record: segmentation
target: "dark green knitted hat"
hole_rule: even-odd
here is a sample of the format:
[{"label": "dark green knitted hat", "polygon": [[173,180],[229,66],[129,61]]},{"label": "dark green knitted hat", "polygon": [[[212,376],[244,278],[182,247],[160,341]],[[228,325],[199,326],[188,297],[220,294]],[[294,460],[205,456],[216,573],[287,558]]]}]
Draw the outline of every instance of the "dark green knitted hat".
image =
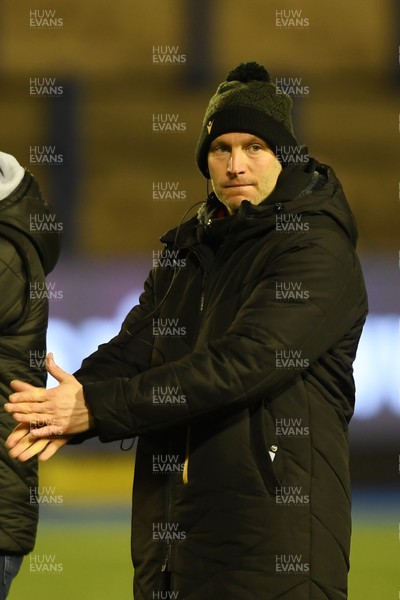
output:
[{"label": "dark green knitted hat", "polygon": [[271,80],[270,75],[264,67],[254,62],[241,64],[230,72],[224,82],[219,85],[215,94],[211,99],[206,111],[199,140],[196,149],[196,160],[199,168],[205,177],[209,178],[207,159],[209,148],[212,141],[222,134],[235,132],[252,134],[264,139],[275,153],[277,147],[293,147],[298,145],[293,132],[291,118],[292,100],[287,94],[277,88]]}]

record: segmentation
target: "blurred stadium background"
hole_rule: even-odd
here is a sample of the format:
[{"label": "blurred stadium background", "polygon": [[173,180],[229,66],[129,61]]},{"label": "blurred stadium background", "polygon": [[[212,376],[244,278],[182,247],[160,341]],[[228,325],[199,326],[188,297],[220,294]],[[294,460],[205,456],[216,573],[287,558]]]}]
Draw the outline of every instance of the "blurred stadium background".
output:
[{"label": "blurred stadium background", "polygon": [[[310,1],[220,0],[123,0],[109,1],[0,0],[0,72],[1,150],[12,153],[36,175],[47,198],[54,204],[65,227],[63,256],[48,283],[52,292],[49,346],[62,368],[74,370],[86,354],[116,333],[122,318],[136,300],[164,231],[177,224],[188,209],[206,196],[206,186],[194,163],[194,150],[207,100],[228,71],[242,61],[255,60],[265,65],[274,77],[296,86],[294,122],[298,140],[308,145],[310,154],[333,166],[342,181],[357,220],[360,235],[359,250],[369,290],[371,312],[356,365],[357,409],[351,428],[354,516],[350,600],[400,598],[399,551],[399,448],[400,414],[399,391],[400,244],[399,131],[399,3],[395,0],[326,0],[323,4]],[[104,445],[92,440],[78,448],[69,448],[41,467],[41,486],[47,495],[58,499],[42,507],[37,545],[12,587],[10,598],[102,600],[131,598],[132,573],[129,556],[130,502],[134,449],[123,452],[117,444]],[[178,123],[178,133],[157,133],[152,130],[156,118]],[[299,19],[300,26],[280,27],[277,10]],[[44,572],[31,567],[43,561],[56,565],[56,570]],[[160,201],[159,189],[175,190],[174,198]],[[49,166],[41,163],[43,154],[60,163]]]}]

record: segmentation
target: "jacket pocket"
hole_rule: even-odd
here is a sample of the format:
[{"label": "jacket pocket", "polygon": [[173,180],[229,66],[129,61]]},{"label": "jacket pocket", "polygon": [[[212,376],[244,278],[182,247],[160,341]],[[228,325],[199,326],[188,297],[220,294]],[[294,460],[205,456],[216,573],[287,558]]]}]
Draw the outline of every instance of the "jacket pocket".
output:
[{"label": "jacket pocket", "polygon": [[272,416],[263,402],[250,409],[250,442],[254,457],[265,486],[270,494],[276,495],[278,488],[282,487],[284,480],[284,471],[283,456],[276,433],[276,430]]}]

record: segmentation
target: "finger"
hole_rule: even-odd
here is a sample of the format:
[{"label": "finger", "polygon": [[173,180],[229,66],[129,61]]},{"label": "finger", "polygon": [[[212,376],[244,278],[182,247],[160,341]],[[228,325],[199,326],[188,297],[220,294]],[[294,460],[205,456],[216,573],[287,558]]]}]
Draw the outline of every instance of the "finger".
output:
[{"label": "finger", "polygon": [[52,440],[46,447],[44,451],[39,455],[39,460],[41,461],[45,461],[52,457],[63,445],[67,444],[69,438],[61,438],[56,440]]},{"label": "finger", "polygon": [[52,423],[51,424],[47,424],[40,427],[36,426],[31,429],[31,435],[35,438],[53,438],[57,439],[63,436],[63,431],[61,427],[56,424]]},{"label": "finger", "polygon": [[24,462],[43,451],[44,454],[43,459],[40,455],[40,460],[46,461],[57,452],[59,448],[66,444],[70,438],[70,437],[54,439],[49,440],[48,438],[40,439],[34,438],[28,433],[8,452],[11,458],[17,459],[21,462]]},{"label": "finger", "polygon": [[[44,418],[50,419],[51,417],[48,413],[49,409],[49,405],[44,403],[36,402],[33,404],[29,402],[15,402],[12,404],[8,402],[4,405],[4,411],[14,413],[13,416],[15,420],[24,423],[29,423],[29,420],[36,421],[40,419],[42,423]],[[19,418],[23,416],[25,418]]]},{"label": "finger", "polygon": [[43,440],[39,440],[31,436],[30,432],[27,432],[14,446],[14,447],[9,450],[9,454],[11,458],[18,458],[28,449],[37,442],[40,442],[41,448],[43,450]]},{"label": "finger", "polygon": [[31,385],[29,390],[19,391],[9,395],[9,402],[13,403],[30,402],[42,402],[46,400],[46,390],[42,388],[37,388]]},{"label": "finger", "polygon": [[33,442],[28,443],[28,441],[20,446],[15,448],[10,454],[13,458],[17,458],[20,462],[24,462],[43,451],[50,441],[44,439],[42,440],[37,440]]},{"label": "finger", "polygon": [[73,376],[62,369],[55,363],[54,358],[52,353],[49,353],[46,358],[46,366],[48,373],[56,379],[60,383],[67,381]]},{"label": "finger", "polygon": [[35,389],[35,387],[28,383],[18,380],[11,380],[10,385],[11,389],[15,392],[31,391],[31,390]]},{"label": "finger", "polygon": [[24,436],[29,435],[30,431],[29,424],[19,424],[8,437],[5,443],[6,448],[10,449],[14,447]]}]

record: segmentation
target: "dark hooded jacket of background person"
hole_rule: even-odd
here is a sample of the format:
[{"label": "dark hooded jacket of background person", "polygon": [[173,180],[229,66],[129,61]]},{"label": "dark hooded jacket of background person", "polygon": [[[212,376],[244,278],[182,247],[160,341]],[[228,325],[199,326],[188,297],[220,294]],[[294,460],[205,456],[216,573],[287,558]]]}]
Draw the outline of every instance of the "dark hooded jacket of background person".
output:
[{"label": "dark hooded jacket of background person", "polygon": [[[361,268],[355,251],[358,230],[340,183],[331,167],[308,157],[299,164],[286,164],[271,195],[258,206],[243,200],[237,213],[229,218],[213,192],[195,216],[162,237],[164,253],[148,277],[139,303],[127,316],[118,335],[85,360],[76,375],[81,382],[97,433],[103,442],[138,436],[133,492],[132,543],[135,600],[173,597],[184,600],[342,600],[346,598],[351,526],[348,442],[348,424],[354,411],[355,391],[352,367],[367,311],[367,300]],[[207,168],[199,153],[201,170]]]},{"label": "dark hooded jacket of background person", "polygon": [[[11,379],[18,379],[43,388],[46,382],[46,371],[44,367],[44,359],[46,352],[46,336],[48,320],[48,298],[45,275],[51,272],[58,259],[60,247],[60,224],[55,221],[55,216],[44,200],[33,176],[26,170],[19,185],[0,202],[0,401],[3,406],[11,392],[10,385]],[[5,554],[27,554],[33,549],[36,536],[39,502],[37,457],[22,463],[11,458],[3,444],[16,425],[11,414],[2,411],[0,425],[0,551]]]}]

